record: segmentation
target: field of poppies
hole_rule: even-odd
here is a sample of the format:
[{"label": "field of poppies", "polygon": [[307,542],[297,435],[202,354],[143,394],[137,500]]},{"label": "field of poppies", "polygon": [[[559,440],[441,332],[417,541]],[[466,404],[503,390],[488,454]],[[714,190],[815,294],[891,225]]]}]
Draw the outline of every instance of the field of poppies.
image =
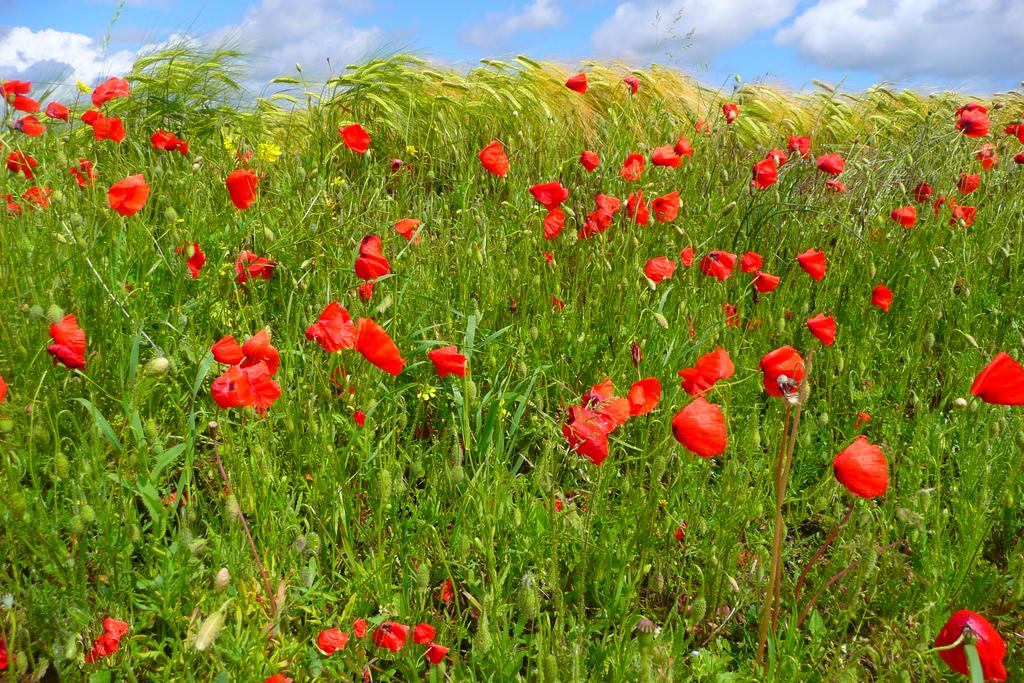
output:
[{"label": "field of poppies", "polygon": [[174,48],[140,59],[132,73],[50,94],[29,82],[2,80],[0,310],[0,680],[405,681],[835,681],[1014,680],[1024,675],[1024,202],[1024,95],[915,94],[878,87],[850,95],[824,84],[802,95],[737,81],[713,90],[675,71],[586,63],[572,73],[522,57],[457,73],[403,54],[349,67],[325,86],[308,83],[300,70],[272,82],[259,98],[243,92],[240,54]]}]

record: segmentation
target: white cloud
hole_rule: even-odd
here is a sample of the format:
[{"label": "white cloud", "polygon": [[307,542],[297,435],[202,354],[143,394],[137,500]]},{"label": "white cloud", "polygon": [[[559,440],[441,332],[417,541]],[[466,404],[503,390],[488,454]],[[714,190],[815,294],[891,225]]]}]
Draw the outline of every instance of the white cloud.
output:
[{"label": "white cloud", "polygon": [[0,37],[0,74],[6,78],[18,78],[35,81],[36,91],[40,92],[51,84],[57,85],[78,80],[93,85],[106,76],[121,75],[130,71],[136,53],[128,50],[121,50],[103,55],[99,42],[86,35],[47,29],[35,31],[25,27],[15,27]]},{"label": "white cloud", "polygon": [[253,78],[263,82],[272,77],[292,73],[296,63],[300,63],[306,76],[322,76],[329,72],[339,73],[347,64],[365,57],[382,47],[385,34],[377,27],[360,28],[351,24],[348,17],[357,6],[335,0],[262,0],[259,5],[250,7],[239,24],[221,29],[208,38],[207,43],[215,45],[226,43],[236,45],[252,56]]},{"label": "white cloud", "polygon": [[612,16],[598,26],[591,36],[591,44],[599,55],[620,57],[633,61],[661,58],[668,54],[691,63],[707,61],[716,54],[785,19],[795,8],[797,0],[688,0],[661,1],[640,0],[618,4]]},{"label": "white cloud", "polygon": [[1024,3],[1019,0],[969,0],[962,2],[943,0],[818,0],[778,33],[776,39],[780,44],[793,46],[802,58],[831,69],[864,69],[891,79],[933,77],[974,81],[1019,77],[1024,71],[1024,50],[1020,32],[1024,22]]},{"label": "white cloud", "polygon": [[564,16],[562,11],[553,0],[534,0],[534,2],[527,4],[519,12],[489,13],[481,22],[467,26],[460,32],[460,39],[464,42],[482,49],[492,49],[514,35],[526,32],[535,32],[558,26],[563,22]]}]

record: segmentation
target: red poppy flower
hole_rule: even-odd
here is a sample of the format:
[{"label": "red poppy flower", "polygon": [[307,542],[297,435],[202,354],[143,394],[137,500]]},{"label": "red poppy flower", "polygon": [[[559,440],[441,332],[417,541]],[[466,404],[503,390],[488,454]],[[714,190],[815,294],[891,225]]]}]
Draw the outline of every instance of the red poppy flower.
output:
[{"label": "red poppy flower", "polygon": [[808,136],[798,136],[794,135],[789,137],[788,144],[788,149],[792,152],[797,153],[803,159],[808,159],[810,155],[811,141]]},{"label": "red poppy flower", "polygon": [[563,433],[571,449],[590,459],[598,467],[608,455],[608,436],[615,426],[599,413],[580,406],[570,406],[569,411],[569,418],[563,426]]},{"label": "red poppy flower", "polygon": [[834,319],[822,313],[807,320],[806,324],[811,333],[825,345],[830,347],[833,343],[836,335],[836,325]]},{"label": "red poppy flower", "polygon": [[231,366],[220,376],[214,380],[211,386],[211,393],[216,403],[222,408],[253,406],[258,413],[264,414],[281,394],[280,386],[274,381],[270,369],[265,361],[260,361],[252,365],[245,367],[238,365]]},{"label": "red poppy flower", "polygon": [[871,421],[872,418],[871,415],[863,411],[859,411],[855,423],[855,429],[858,429],[861,425]]},{"label": "red poppy flower", "polygon": [[46,129],[44,125],[33,115],[27,115],[15,121],[14,128],[29,137],[38,137],[45,133]]},{"label": "red poppy flower", "polygon": [[[6,398],[8,391],[8,386],[4,380],[2,376],[0,376],[0,403]],[[0,641],[0,644],[2,644],[2,641]]]},{"label": "red poppy flower", "polygon": [[91,185],[96,176],[93,166],[93,162],[84,158],[80,158],[78,167],[69,168],[69,173],[75,177],[76,181],[80,187],[86,187]]},{"label": "red poppy flower", "polygon": [[408,635],[409,627],[393,621],[383,622],[373,633],[373,641],[376,646],[386,648],[396,653],[402,649],[406,642]]},{"label": "red poppy flower", "polygon": [[0,95],[7,99],[15,95],[23,95],[27,94],[31,91],[32,85],[30,81],[12,80],[0,82]]},{"label": "red poppy flower", "polygon": [[754,275],[753,284],[757,292],[766,293],[774,291],[778,286],[782,278],[760,271],[759,271]]},{"label": "red poppy flower", "polygon": [[54,363],[59,362],[72,369],[85,370],[86,334],[78,325],[77,319],[74,314],[68,314],[58,323],[50,325],[50,334],[55,343],[48,346],[48,353],[54,357]]},{"label": "red poppy flower", "polygon": [[662,255],[653,259],[648,260],[645,265],[644,272],[647,278],[651,280],[654,284],[659,284],[662,280],[671,278],[675,271],[677,266],[676,262],[670,260]]},{"label": "red poppy flower", "polygon": [[724,251],[715,250],[710,252],[701,260],[700,267],[703,274],[709,276],[714,277],[720,281],[723,281],[731,276],[737,256],[734,254]]},{"label": "red poppy flower", "polygon": [[276,262],[259,256],[253,252],[247,251],[242,251],[238,256],[236,260],[235,269],[237,275],[236,282],[243,284],[250,279],[257,278],[261,278],[264,280],[269,280],[273,271],[276,266]]},{"label": "red poppy flower", "polygon": [[913,227],[916,223],[917,219],[917,214],[915,206],[907,206],[895,209],[890,213],[890,217],[894,222],[898,223],[904,227],[909,228]]},{"label": "red poppy flower", "polygon": [[803,359],[794,348],[787,344],[766,354],[761,360],[759,366],[763,374],[763,384],[768,394],[775,397],[795,396],[805,375],[805,365]]},{"label": "red poppy flower", "polygon": [[355,326],[347,310],[333,300],[324,310],[316,323],[312,324],[306,331],[306,338],[318,342],[325,351],[332,353],[347,349],[354,348],[356,340],[356,333]]},{"label": "red poppy flower", "polygon": [[825,184],[827,190],[838,193],[846,193],[847,189],[844,183],[836,178],[833,177],[826,180]]},{"label": "red poppy flower", "polygon": [[823,252],[812,249],[809,249],[797,255],[798,264],[816,281],[822,280],[825,275],[827,264],[826,256]]},{"label": "red poppy flower", "polygon": [[643,225],[648,225],[650,217],[650,209],[644,198],[642,190],[630,194],[627,200],[627,208],[626,213],[636,224]]},{"label": "red poppy flower", "polygon": [[108,200],[109,206],[123,216],[129,217],[135,215],[146,203],[150,194],[150,187],[141,174],[136,174],[114,184],[108,191]]},{"label": "red poppy flower", "polygon": [[644,168],[645,164],[643,156],[637,153],[632,153],[626,159],[620,171],[622,178],[630,182],[635,182],[639,180]]},{"label": "red poppy flower", "polygon": [[363,618],[359,618],[353,622],[353,634],[360,639],[366,636],[368,631],[368,624],[367,620]]},{"label": "red poppy flower", "polygon": [[1013,158],[1014,163],[1020,165],[1024,165],[1024,150],[1015,155]]},{"label": "red poppy flower", "polygon": [[682,156],[677,153],[673,145],[665,145],[667,146],[656,147],[652,153],[652,164],[656,166],[661,166],[673,168],[678,168],[682,160]]},{"label": "red poppy flower", "polygon": [[888,467],[886,459],[880,447],[869,442],[865,436],[861,435],[856,438],[853,443],[838,454],[833,461],[833,471],[837,480],[854,495],[864,498],[872,498],[884,495],[888,485]]},{"label": "red poppy flower", "polygon": [[743,254],[740,260],[741,267],[741,271],[745,273],[754,272],[760,269],[763,264],[763,257],[756,252],[748,251]]},{"label": "red poppy flower", "polygon": [[679,192],[673,192],[656,198],[651,203],[651,207],[658,222],[669,222],[673,220],[678,216],[680,204],[679,196]]},{"label": "red poppy flower", "polygon": [[166,151],[179,151],[183,156],[187,155],[189,146],[187,142],[178,138],[170,132],[163,130],[157,130],[151,137],[151,143],[154,148]]},{"label": "red poppy flower", "polygon": [[349,634],[335,627],[321,631],[318,636],[317,641],[318,648],[328,657],[338,650],[345,648],[349,640]]},{"label": "red poppy flower", "polygon": [[998,164],[999,159],[995,145],[991,143],[986,143],[980,148],[976,155],[976,159],[980,161],[984,171],[990,171],[994,166]]},{"label": "red poppy flower", "polygon": [[290,678],[283,674],[277,673],[271,675],[264,679],[263,683],[293,683],[293,679]]},{"label": "red poppy flower", "polygon": [[500,177],[504,177],[507,173],[509,169],[509,162],[502,144],[497,140],[492,140],[489,144],[480,151],[478,155],[484,168],[488,171]]},{"label": "red poppy flower", "polygon": [[[1003,662],[1006,652],[1005,642],[993,626],[980,614],[967,610],[960,610],[952,615],[940,631],[934,643],[935,647],[943,647],[951,645],[959,640],[965,631],[969,629],[973,636],[974,644],[981,662],[984,681],[1007,681],[1007,675]],[[964,676],[969,676],[969,669],[963,644],[951,649],[939,651],[939,656],[950,668]]]},{"label": "red poppy flower", "polygon": [[778,179],[777,175],[778,171],[777,163],[773,157],[768,157],[754,164],[752,171],[753,177],[751,183],[756,189],[764,189],[776,183]]},{"label": "red poppy flower", "polygon": [[436,634],[435,630],[431,625],[424,623],[419,623],[413,630],[413,643],[420,645],[425,645],[432,641]]},{"label": "red poppy flower", "polygon": [[252,169],[240,168],[231,172],[226,179],[226,186],[233,204],[240,210],[248,209],[255,201],[257,194],[257,189],[260,183],[260,179]]},{"label": "red poppy flower", "polygon": [[5,196],[7,213],[9,216],[18,215],[21,213],[21,208],[14,200],[12,194],[6,194]]},{"label": "red poppy flower", "polygon": [[961,194],[967,195],[975,191],[980,186],[980,174],[972,174],[962,173],[957,184],[957,188]]},{"label": "red poppy flower", "polygon": [[949,222],[951,226],[959,222],[966,226],[972,226],[976,216],[976,208],[971,206],[959,205],[952,198],[949,201],[952,216]]},{"label": "red poppy flower", "polygon": [[14,660],[14,656],[10,656],[9,657],[5,640],[0,636],[0,671],[3,671],[7,669],[9,662]]},{"label": "red poppy flower", "polygon": [[128,632],[128,623],[107,617],[102,620],[104,632],[94,640],[92,651],[86,654],[85,663],[92,663],[103,657],[109,656],[115,653],[119,648],[120,639]]},{"label": "red poppy flower", "polygon": [[914,189],[914,201],[918,203],[925,203],[929,201],[929,199],[933,193],[933,191],[929,184],[922,182],[916,185]]},{"label": "red poppy flower", "polygon": [[38,100],[22,95],[15,95],[12,104],[12,108],[15,110],[31,114],[39,112],[41,106]]},{"label": "red poppy flower", "polygon": [[733,123],[739,115],[738,105],[730,102],[722,105],[722,111],[727,124]]},{"label": "red poppy flower", "polygon": [[694,367],[681,369],[678,374],[682,379],[680,386],[690,395],[695,396],[707,392],[720,380],[733,376],[735,368],[727,352],[720,346],[714,351],[699,357]]},{"label": "red poppy flower", "polygon": [[530,188],[530,192],[540,204],[550,211],[559,207],[563,201],[567,199],[569,192],[560,182],[556,181],[535,185]]},{"label": "red poppy flower", "polygon": [[629,74],[624,77],[623,80],[630,88],[631,94],[635,95],[638,91],[639,87],[639,79],[634,74]]},{"label": "red poppy flower", "polygon": [[50,188],[40,187],[31,187],[22,194],[23,199],[41,209],[49,206],[49,200],[51,193]]},{"label": "red poppy flower", "polygon": [[111,77],[95,88],[92,93],[92,102],[94,106],[99,107],[106,102],[117,97],[130,97],[130,86],[127,80],[116,77]]},{"label": "red poppy flower", "polygon": [[560,208],[556,208],[549,211],[543,222],[543,228],[545,239],[552,239],[558,235],[564,227],[565,221],[565,214]]},{"label": "red poppy flower", "polygon": [[45,115],[50,118],[57,120],[62,120],[68,123],[70,113],[67,107],[58,102],[52,102],[47,105],[45,112]]},{"label": "red poppy flower", "polygon": [[441,663],[445,658],[450,649],[435,643],[430,643],[426,651],[425,655],[429,662],[434,665]]},{"label": "red poppy flower", "polygon": [[177,253],[182,254],[186,254],[186,264],[189,270],[192,279],[197,279],[206,261],[206,257],[200,248],[198,243],[193,242],[177,248]]},{"label": "red poppy flower", "polygon": [[597,168],[600,163],[600,157],[596,152],[585,150],[581,153],[580,162],[587,172],[591,172]]},{"label": "red poppy flower", "polygon": [[367,318],[360,318],[356,325],[356,334],[355,349],[364,356],[367,360],[380,369],[394,376],[400,374],[406,362],[401,356],[397,347],[381,326],[371,319]]},{"label": "red poppy flower", "polygon": [[767,153],[766,158],[773,158],[779,168],[788,161],[788,157],[784,150],[777,148],[773,148]]},{"label": "red poppy flower", "polygon": [[726,423],[720,407],[707,401],[702,397],[698,397],[676,414],[672,421],[672,429],[675,439],[691,452],[701,457],[708,458],[723,453],[727,445]]},{"label": "red poppy flower", "polygon": [[843,172],[845,168],[845,161],[843,157],[836,153],[831,153],[817,157],[817,165],[818,169],[830,175],[837,175]]},{"label": "red poppy flower", "polygon": [[710,134],[710,124],[703,120],[698,120],[694,122],[695,131],[696,130],[701,133],[706,134]]},{"label": "red poppy flower", "polygon": [[32,168],[38,167],[39,163],[35,158],[28,154],[19,150],[10,153],[6,162],[6,166],[9,171],[16,174],[20,172],[24,175],[26,179],[33,179],[34,175]]},{"label": "red poppy flower", "polygon": [[962,107],[957,111],[958,119],[955,125],[956,129],[962,132],[965,136],[974,138],[986,136],[989,132],[991,123],[987,113],[987,109],[976,105],[967,105],[966,107]]},{"label": "red poppy flower", "polygon": [[694,150],[692,145],[686,136],[681,135],[678,139],[674,146],[674,149],[677,154],[681,156],[692,157]]},{"label": "red poppy flower", "polygon": [[394,230],[399,234],[409,240],[413,240],[413,244],[419,244],[421,237],[415,233],[421,223],[420,219],[410,218],[398,220],[394,225]]},{"label": "red poppy flower", "polygon": [[661,386],[660,381],[656,378],[652,377],[635,382],[632,386],[627,396],[630,416],[638,416],[647,414],[654,410],[660,400],[661,392]]},{"label": "red poppy flower", "polygon": [[466,367],[466,356],[459,353],[456,346],[448,346],[432,350],[427,353],[429,359],[434,363],[438,378],[441,378],[453,374],[464,379]]},{"label": "red poppy flower", "polygon": [[107,117],[95,110],[90,110],[82,115],[82,120],[92,126],[95,140],[100,141],[109,139],[119,144],[124,140],[126,133],[123,123],[120,118],[112,117]]},{"label": "red poppy flower", "polygon": [[368,235],[363,238],[360,244],[359,253],[354,266],[356,276],[365,280],[375,280],[390,273],[390,263],[384,256],[382,252],[382,241],[378,235]]},{"label": "red poppy flower", "polygon": [[587,92],[588,86],[587,78],[586,74],[581,72],[567,79],[564,85],[569,89],[579,93],[584,94]]},{"label": "red poppy flower", "polygon": [[872,289],[872,304],[878,307],[884,311],[888,312],[893,300],[893,292],[883,284],[879,284]]},{"label": "red poppy flower", "polygon": [[244,344],[239,345],[233,336],[226,336],[215,343],[211,350],[216,361],[220,363],[245,367],[249,367],[261,362],[266,363],[269,373],[275,374],[279,365],[279,351],[272,346],[269,332],[264,328],[251,337]]},{"label": "red poppy flower", "polygon": [[365,154],[369,148],[371,140],[370,136],[359,123],[355,123],[339,129],[339,132],[342,136],[345,146],[359,154]]},{"label": "red poppy flower", "polygon": [[680,261],[682,265],[688,268],[692,266],[695,256],[695,252],[692,247],[688,246],[681,250],[680,255]]},{"label": "red poppy flower", "polygon": [[564,301],[557,297],[552,297],[552,305],[555,310],[560,311],[564,310],[565,306]]},{"label": "red poppy flower", "polygon": [[971,386],[971,393],[980,398],[987,403],[1001,405],[1024,405],[1024,367],[1005,352],[999,352],[993,359],[977,376]]}]

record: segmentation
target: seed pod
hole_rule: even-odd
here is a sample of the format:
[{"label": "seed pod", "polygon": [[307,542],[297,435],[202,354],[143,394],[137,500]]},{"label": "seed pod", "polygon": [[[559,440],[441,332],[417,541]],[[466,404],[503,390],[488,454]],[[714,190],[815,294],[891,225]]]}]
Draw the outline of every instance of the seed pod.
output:
[{"label": "seed pod", "polygon": [[428,562],[424,561],[418,565],[416,576],[418,590],[424,593],[428,592],[431,584],[430,579],[430,566]]},{"label": "seed pod", "polygon": [[456,464],[450,468],[448,474],[449,482],[453,485],[457,486],[462,483],[465,478],[465,473],[461,464]]},{"label": "seed pod", "polygon": [[474,650],[482,654],[486,654],[491,649],[493,642],[489,628],[489,623],[486,611],[483,611],[477,625],[477,631],[474,638]]},{"label": "seed pod", "polygon": [[700,624],[705,618],[707,610],[707,602],[705,598],[702,597],[698,597],[689,604],[689,624]]},{"label": "seed pod", "polygon": [[214,589],[218,591],[224,590],[229,586],[231,579],[230,573],[227,567],[222,567],[217,573],[214,578]]},{"label": "seed pod", "polygon": [[56,324],[60,322],[64,317],[65,313],[63,309],[55,304],[51,304],[45,311],[45,316],[51,323]]},{"label": "seed pod", "polygon": [[659,326],[666,330],[669,328],[669,324],[665,316],[660,313],[655,313],[654,316],[656,321]]},{"label": "seed pod", "polygon": [[62,480],[67,478],[69,474],[69,460],[63,452],[57,452],[54,457],[52,463],[55,479]]},{"label": "seed pod", "polygon": [[161,376],[166,374],[170,368],[170,363],[166,357],[158,356],[150,360],[145,367],[145,374],[148,376]]},{"label": "seed pod", "polygon": [[234,521],[240,519],[241,511],[238,499],[233,493],[227,497],[225,505],[229,520]]},{"label": "seed pod", "polygon": [[299,580],[301,584],[308,589],[312,587],[318,574],[318,564],[315,557],[310,557],[307,563],[299,569]]},{"label": "seed pod", "polygon": [[82,520],[85,524],[90,525],[95,522],[96,514],[92,506],[87,503],[80,507],[80,513]]}]

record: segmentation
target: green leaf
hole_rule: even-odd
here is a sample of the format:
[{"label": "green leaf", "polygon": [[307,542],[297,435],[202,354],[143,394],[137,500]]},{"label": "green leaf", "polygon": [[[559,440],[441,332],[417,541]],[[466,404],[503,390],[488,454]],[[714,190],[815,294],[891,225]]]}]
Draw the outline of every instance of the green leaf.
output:
[{"label": "green leaf", "polygon": [[93,416],[102,435],[118,453],[123,452],[123,447],[110,425],[98,409],[88,400],[84,398],[78,397],[74,399],[86,408]]}]

